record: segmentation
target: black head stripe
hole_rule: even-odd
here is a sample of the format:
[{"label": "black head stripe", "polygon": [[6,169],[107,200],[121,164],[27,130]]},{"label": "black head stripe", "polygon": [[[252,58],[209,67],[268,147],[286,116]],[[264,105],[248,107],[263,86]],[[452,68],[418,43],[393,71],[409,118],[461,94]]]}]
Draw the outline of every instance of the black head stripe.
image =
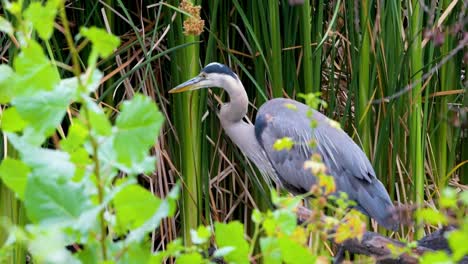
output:
[{"label": "black head stripe", "polygon": [[237,75],[228,67],[226,65],[218,63],[211,63],[207,65],[206,65],[204,69],[202,71],[209,74],[209,73],[213,73],[226,74],[234,78],[234,79],[238,79]]}]

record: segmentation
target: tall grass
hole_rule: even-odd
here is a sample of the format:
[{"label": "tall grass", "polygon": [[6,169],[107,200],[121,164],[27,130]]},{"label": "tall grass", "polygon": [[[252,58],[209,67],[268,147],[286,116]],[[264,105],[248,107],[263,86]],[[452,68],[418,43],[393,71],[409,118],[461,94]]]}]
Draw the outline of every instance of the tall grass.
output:
[{"label": "tall grass", "polygon": [[[180,94],[174,96],[171,111],[173,119],[177,128],[176,138],[177,142],[174,154],[176,154],[175,159],[178,163],[182,180],[182,185],[185,190],[182,195],[182,206],[181,211],[184,241],[188,244],[192,243],[189,236],[191,229],[195,229],[200,222],[201,214],[202,196],[201,181],[201,161],[203,160],[201,156],[201,132],[202,128],[200,123],[203,107],[200,103],[203,98],[198,90],[193,92]],[[198,44],[193,44],[178,52],[171,55],[172,60],[171,71],[171,80],[170,85],[174,86],[195,76],[199,73],[201,63],[199,53],[199,48]],[[198,40],[198,36],[188,35],[183,32],[183,21],[188,18],[178,14],[173,25],[175,27],[169,33],[169,46],[175,46],[187,43],[192,43]]]},{"label": "tall grass", "polygon": [[[404,203],[432,203],[446,184],[468,184],[468,165],[459,165],[468,159],[466,129],[453,124],[452,112],[468,102],[462,76],[467,67],[463,60],[463,49],[454,52],[461,42],[463,32],[453,30],[466,27],[462,18],[466,8],[461,1],[433,1],[424,7],[419,0],[395,1],[305,1],[304,5],[292,6],[286,1],[202,1],[201,18],[205,20],[205,31],[198,37],[184,35],[183,22],[187,17],[178,10],[179,1],[158,2],[150,1],[126,2],[118,0],[70,2],[67,9],[74,32],[78,31],[77,25],[102,25],[122,37],[122,45],[111,58],[100,62],[107,79],[96,95],[97,100],[116,109],[122,100],[138,91],[151,95],[166,115],[166,128],[154,150],[159,154],[157,174],[142,176],[141,182],[163,197],[176,181],[181,181],[183,189],[180,211],[176,218],[167,220],[153,235],[156,249],[162,248],[179,234],[187,239],[191,229],[200,224],[236,219],[249,222],[252,208],[266,205],[267,196],[262,182],[255,177],[255,170],[223,133],[215,113],[219,100],[226,102],[227,98],[219,89],[169,96],[167,90],[199,73],[200,66],[216,60],[233,67],[243,82],[251,101],[249,116],[253,121],[257,107],[270,98],[287,96],[293,98],[300,92],[321,91],[329,104],[326,114],[341,122],[342,126],[365,151],[394,200]],[[52,53],[56,60],[68,63],[70,55],[63,45],[63,37],[58,34],[51,41]],[[12,58],[15,53],[5,53],[0,49],[3,63]],[[439,24],[443,41],[431,36]],[[14,206],[11,200],[1,198],[2,208]],[[413,236],[414,229],[404,229],[403,237]],[[372,100],[392,97],[377,104]],[[85,47],[80,54],[88,52]]]},{"label": "tall grass", "polygon": [[[422,157],[424,152],[422,126],[422,120],[421,116],[422,108],[421,93],[422,85],[420,81],[422,77],[423,59],[423,55],[421,47],[422,35],[421,36],[423,16],[419,2],[414,0],[410,3],[412,12],[410,13],[409,24],[410,22],[409,40],[411,44],[410,50],[411,54],[410,65],[410,73],[412,82],[417,82],[412,89],[411,94],[408,98],[410,107],[409,126],[410,132],[409,139],[411,143],[409,146],[410,148],[410,169],[414,183],[413,196],[416,204],[421,205],[424,199],[424,162]],[[422,236],[420,232],[417,236]]]}]

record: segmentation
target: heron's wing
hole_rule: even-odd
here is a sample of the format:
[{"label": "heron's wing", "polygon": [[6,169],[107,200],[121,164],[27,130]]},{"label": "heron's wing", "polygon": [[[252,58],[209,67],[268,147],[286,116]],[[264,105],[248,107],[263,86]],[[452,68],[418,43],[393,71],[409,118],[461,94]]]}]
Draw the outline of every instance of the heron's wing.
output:
[{"label": "heron's wing", "polygon": [[[384,187],[376,177],[372,166],[364,153],[344,131],[332,125],[331,120],[318,112],[311,110],[305,105],[293,100],[285,99],[275,99],[268,102],[259,109],[255,126],[257,140],[264,149],[278,176],[284,187],[295,193],[303,193],[309,191],[316,180],[309,169],[304,169],[304,163],[315,153],[320,154],[329,174],[333,176],[337,185],[338,191],[346,192],[350,198],[358,203],[358,208],[388,228],[393,228],[392,224],[387,222],[388,214],[387,208],[393,206]],[[294,142],[294,146],[289,150],[276,151],[273,146],[277,140],[286,137],[291,138]],[[315,147],[309,146],[312,139],[315,143]],[[309,110],[312,115],[309,119]],[[312,127],[311,120],[315,123]]]},{"label": "heron's wing", "polygon": [[[293,100],[285,99],[273,99],[260,108],[255,125],[257,139],[261,144],[278,173],[282,175],[289,175],[286,181],[297,187],[308,188],[315,182],[308,170],[303,169],[304,162],[314,153],[320,154],[330,173],[336,177],[339,172],[345,170],[351,176],[369,183],[376,178],[375,173],[369,161],[363,152],[344,131],[332,125],[332,121],[317,111],[311,110],[305,105]],[[291,138],[295,144],[291,150],[274,151],[273,146],[277,140],[286,137]],[[312,140],[317,144],[313,149],[309,144]],[[312,119],[308,115],[308,111],[312,111]],[[311,125],[311,119],[315,124],[313,128]]]}]

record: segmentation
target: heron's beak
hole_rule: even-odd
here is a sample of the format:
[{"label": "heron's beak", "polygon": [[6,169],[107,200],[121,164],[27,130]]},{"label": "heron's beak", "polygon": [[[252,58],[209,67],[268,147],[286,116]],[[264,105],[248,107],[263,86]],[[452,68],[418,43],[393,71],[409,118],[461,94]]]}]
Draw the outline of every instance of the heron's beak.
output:
[{"label": "heron's beak", "polygon": [[194,90],[201,88],[200,82],[204,79],[203,78],[199,76],[197,76],[177,86],[170,90],[169,89],[169,93],[177,93]]}]

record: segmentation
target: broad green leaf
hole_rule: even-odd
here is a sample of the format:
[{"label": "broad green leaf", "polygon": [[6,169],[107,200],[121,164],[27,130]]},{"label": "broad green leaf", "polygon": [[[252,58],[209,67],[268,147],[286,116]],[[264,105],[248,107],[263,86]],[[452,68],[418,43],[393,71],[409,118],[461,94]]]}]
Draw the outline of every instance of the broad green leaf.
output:
[{"label": "broad green leaf", "polygon": [[454,261],[458,261],[462,259],[464,256],[468,254],[468,248],[466,244],[468,240],[468,226],[461,230],[455,230],[449,233],[447,239],[450,247],[453,252],[453,257]]},{"label": "broad green leaf", "polygon": [[125,165],[130,166],[136,163],[141,163],[148,155],[149,148],[154,144],[164,120],[163,116],[158,110],[156,105],[151,99],[140,94],[136,94],[132,100],[124,102],[121,108],[121,112],[116,120],[117,133],[115,137],[114,144],[115,151],[117,152],[117,161]]},{"label": "broad green leaf", "polygon": [[462,192],[461,190],[460,196],[460,200],[466,205],[468,205],[468,191],[464,190]]},{"label": "broad green leaf", "polygon": [[66,249],[67,242],[67,238],[64,232],[62,232],[59,228],[55,227],[51,228],[43,228],[36,226],[30,226],[29,231],[32,237],[28,244],[28,250],[34,257],[35,263],[59,263],[76,264],[81,263],[70,251]]},{"label": "broad green leaf", "polygon": [[205,263],[203,260],[202,256],[197,252],[191,252],[193,253],[189,253],[183,254],[177,258],[176,263],[179,264],[196,264]]},{"label": "broad green leaf", "polygon": [[54,89],[60,80],[57,70],[47,58],[44,53],[40,45],[34,41],[29,41],[27,47],[23,48],[17,57],[15,58],[13,63],[16,74],[15,91],[15,95],[31,96],[31,94],[37,91],[50,91]]},{"label": "broad green leaf", "polygon": [[88,131],[84,124],[78,120],[74,118],[72,125],[69,127],[67,137],[64,139],[60,141],[60,144],[61,148],[68,152],[72,152],[83,145],[88,136]]},{"label": "broad green leaf", "polygon": [[98,263],[100,251],[100,245],[96,239],[95,241],[89,242],[88,242],[84,248],[76,253],[77,257],[79,258],[82,263]]},{"label": "broad green leaf", "polygon": [[281,260],[281,253],[278,242],[278,239],[274,237],[264,237],[260,239],[260,246],[263,258],[263,263],[279,264],[282,263]]},{"label": "broad green leaf", "polygon": [[457,204],[457,193],[453,188],[447,187],[442,191],[442,195],[440,198],[440,199],[439,203],[442,208],[456,208]]},{"label": "broad green leaf", "polygon": [[92,164],[94,162],[93,161],[89,156],[88,152],[83,148],[79,148],[69,153],[70,155],[70,161],[74,163],[76,167],[75,173],[72,180],[77,181],[81,181],[81,180],[85,175],[87,170],[86,169],[87,166]]},{"label": "broad green leaf", "polygon": [[294,146],[294,142],[291,138],[287,137],[283,137],[285,138],[277,139],[273,145],[273,149],[277,151],[286,150],[290,151],[293,146]]},{"label": "broad green leaf", "polygon": [[19,16],[21,15],[21,12],[23,8],[23,1],[17,1],[13,2],[7,1],[2,1],[2,4],[5,4],[5,9],[7,10],[14,15],[18,17]]},{"label": "broad green leaf", "polygon": [[275,221],[275,228],[280,230],[287,235],[291,235],[294,231],[297,225],[297,218],[296,214],[292,211],[286,210],[275,210],[273,213],[273,218]]},{"label": "broad green leaf", "polygon": [[254,223],[259,224],[263,221],[263,216],[262,211],[261,213],[258,209],[254,209],[252,213],[252,214],[251,218]]},{"label": "broad green leaf", "polygon": [[149,220],[147,221],[139,228],[130,232],[127,236],[125,240],[125,244],[129,244],[141,241],[145,236],[148,233],[152,231],[159,226],[160,223],[163,218],[170,217],[174,216],[176,209],[176,205],[179,194],[180,189],[179,185],[175,185],[170,192],[162,202],[157,210]]},{"label": "broad green leaf", "polygon": [[[147,245],[144,243],[140,243],[142,244],[134,243],[136,244],[131,244],[130,246],[125,252],[118,262],[120,264],[126,264],[143,263],[147,264],[150,260],[151,255],[151,251],[147,249],[151,248],[151,245]],[[121,251],[123,250],[118,250]]]},{"label": "broad green leaf", "polygon": [[7,34],[13,34],[13,27],[9,21],[7,20],[2,16],[0,16],[0,32],[3,32]]},{"label": "broad green leaf", "polygon": [[24,194],[26,186],[27,177],[30,172],[30,170],[26,164],[19,160],[13,159],[7,157],[7,158],[2,161],[0,165],[0,177],[6,186],[13,190],[18,197],[22,200],[24,199]]},{"label": "broad green leaf", "polygon": [[56,89],[52,91],[45,91],[37,92],[28,96],[15,97],[12,102],[16,107],[18,112],[23,119],[29,123],[34,132],[47,137],[51,135],[60,124],[66,112],[68,106],[71,102],[73,94],[72,91],[61,89]]},{"label": "broad green leaf", "polygon": [[115,207],[118,222],[123,231],[134,229],[139,227],[151,218],[162,202],[150,192],[137,184],[134,185],[130,185],[125,188],[116,195],[113,202]]},{"label": "broad green leaf", "polygon": [[226,224],[217,222],[215,225],[215,238],[218,248],[227,247],[232,247],[235,249],[228,254],[225,255],[225,260],[231,263],[249,263],[249,246],[244,237],[244,230],[243,226],[240,222],[236,221],[231,222]]},{"label": "broad green leaf", "polygon": [[125,240],[125,244],[127,245],[140,242],[145,238],[148,233],[152,231],[160,225],[161,220],[169,216],[170,208],[169,203],[164,199],[157,210],[149,220],[145,222],[142,226],[130,232],[127,236]]},{"label": "broad green leaf", "polygon": [[177,255],[182,251],[186,249],[185,248],[184,246],[181,238],[176,238],[176,239],[168,243],[165,253],[172,256]]},{"label": "broad green leaf", "polygon": [[149,260],[147,264],[158,264],[163,263],[165,252],[157,251],[159,252],[154,253],[151,255]]},{"label": "broad green leaf", "polygon": [[107,57],[113,53],[115,49],[119,46],[120,42],[119,38],[109,33],[103,29],[95,27],[85,28],[87,27],[82,27],[80,30],[81,35],[85,37],[90,40],[93,45],[93,49],[95,49],[102,58]]},{"label": "broad green leaf", "polygon": [[10,132],[18,132],[22,130],[26,127],[27,123],[21,117],[18,113],[16,107],[10,107],[4,111],[3,112],[1,116],[1,127],[3,131]]},{"label": "broad green leaf", "polygon": [[236,250],[234,249],[236,248],[228,246],[230,247],[224,247],[216,249],[217,250],[213,253],[212,257],[213,255],[213,257],[224,258],[224,256],[228,254],[234,250]]},{"label": "broad green leaf", "polygon": [[86,105],[86,110],[87,110],[84,114],[87,118],[90,123],[92,129],[97,135],[106,136],[110,136],[112,133],[112,127],[107,117],[101,108],[93,101],[88,97],[83,97],[84,102]]},{"label": "broad green leaf", "polygon": [[193,230],[193,229],[190,231],[191,235],[192,242],[195,244],[203,244],[207,242],[210,239],[211,235],[211,230],[209,227],[203,226],[199,226],[197,230]]},{"label": "broad green leaf", "polygon": [[58,7],[59,1],[55,0],[48,0],[45,6],[42,5],[41,2],[34,2],[30,4],[24,12],[25,19],[31,21],[34,28],[37,32],[39,36],[44,40],[48,40],[51,36],[53,32],[54,28],[54,22]]},{"label": "broad green leaf", "polygon": [[14,92],[14,73],[12,69],[9,65],[4,64],[0,64],[0,104],[6,104],[10,102],[13,96]]},{"label": "broad green leaf", "polygon": [[29,144],[24,139],[13,133],[7,133],[8,139],[16,149],[20,152],[22,160],[32,170],[33,174],[42,177],[55,181],[59,179],[70,180],[73,176],[75,172],[75,168],[74,164],[70,162],[70,158],[68,153],[61,151],[36,147]]},{"label": "broad green leaf", "polygon": [[33,222],[49,226],[53,224],[63,224],[68,225],[73,224],[79,220],[81,215],[94,207],[89,197],[84,190],[85,184],[82,182],[77,183],[65,178],[50,177],[47,175],[32,174],[28,179],[25,194],[25,205],[28,217]]},{"label": "broad green leaf", "polygon": [[81,75],[80,78],[81,85],[84,85],[80,89],[78,79],[77,77],[73,77],[61,80],[59,84],[60,89],[66,89],[71,90],[76,92],[73,98],[77,101],[81,101],[83,97],[87,97],[89,100],[88,94],[95,91],[99,87],[101,79],[102,79],[103,75],[99,70],[95,69],[90,76],[88,72]]},{"label": "broad green leaf", "polygon": [[420,260],[420,264],[451,264],[456,263],[450,259],[446,252],[442,251],[436,251],[434,252],[428,252],[424,254]]},{"label": "broad green leaf", "polygon": [[422,208],[424,209],[420,209],[416,212],[417,216],[417,219],[420,219],[429,224],[437,225],[438,224],[446,224],[448,221],[445,215],[439,211],[436,210],[431,208]]},{"label": "broad green leaf", "polygon": [[285,236],[278,238],[278,242],[282,257],[284,263],[289,263],[293,264],[298,263],[315,263],[316,257],[312,255],[310,251],[309,251],[305,245],[301,245]]}]

